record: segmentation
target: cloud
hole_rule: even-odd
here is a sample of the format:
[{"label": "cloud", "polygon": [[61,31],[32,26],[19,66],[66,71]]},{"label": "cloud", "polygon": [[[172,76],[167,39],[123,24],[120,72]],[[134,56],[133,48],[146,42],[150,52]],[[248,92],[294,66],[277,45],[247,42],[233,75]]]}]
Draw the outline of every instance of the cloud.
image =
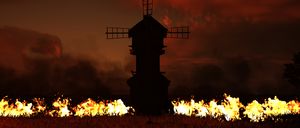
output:
[{"label": "cloud", "polygon": [[[191,28],[191,35],[189,40],[166,40],[167,49],[166,54],[162,58],[162,68],[171,81],[171,92],[183,86],[188,94],[196,88],[203,88],[194,93],[206,93],[205,89],[233,92],[247,92],[255,94],[271,93],[275,94],[284,93],[295,93],[297,90],[283,81],[281,77],[284,64],[289,62],[294,52],[299,51],[299,33],[300,28],[299,21],[299,2],[296,0],[255,0],[251,1],[237,0],[228,0],[224,1],[218,0],[154,0],[154,16],[160,21],[171,26],[178,26],[189,25]],[[108,49],[108,57],[115,58],[114,53],[121,53],[121,50],[115,51],[111,50],[105,45],[100,49],[95,49],[91,50],[90,43],[83,43],[90,47],[83,48],[82,41],[88,42],[91,40],[80,40],[76,42],[73,40],[73,36],[81,36],[71,31],[62,32],[70,37],[64,37],[65,49],[74,49],[68,56],[57,51],[63,52],[60,39],[56,36],[51,35],[18,28],[0,28],[0,37],[0,63],[3,70],[3,79],[8,86],[7,81],[14,81],[22,78],[23,82],[29,77],[34,74],[35,68],[42,70],[47,69],[46,71],[55,75],[46,76],[46,78],[57,80],[54,66],[59,68],[62,75],[67,71],[77,69],[81,72],[91,69],[97,69],[96,77],[90,75],[90,78],[98,78],[101,86],[110,86],[109,88],[124,92],[128,89],[125,83],[130,76],[128,72],[135,67],[131,63],[125,68],[118,63],[114,63],[100,57],[96,60],[86,59],[88,55],[91,56],[102,56],[94,52]],[[136,8],[141,7],[141,1],[137,0],[133,0],[129,2],[125,1],[129,6],[124,6],[131,11],[125,14],[136,14]],[[45,62],[52,63],[47,67],[35,67]],[[83,24],[79,25],[89,31],[96,27],[88,27]],[[73,57],[80,52],[88,54],[87,56]],[[214,76],[213,80],[205,81],[207,76]],[[64,80],[56,85],[68,85],[62,83],[69,83]],[[126,15],[124,15],[127,23],[131,18]],[[108,4],[114,6],[117,1],[114,1]],[[85,77],[82,81],[93,81]],[[99,44],[104,41],[95,42],[91,44]],[[10,74],[15,77],[4,77]],[[73,80],[80,76],[72,76]],[[80,88],[83,84],[75,84]],[[50,29],[55,32],[60,33],[59,31]],[[118,0],[123,5],[125,2]],[[70,8],[70,13],[75,13]],[[65,86],[65,90],[71,87]],[[66,29],[63,24],[62,29]],[[69,15],[68,11],[64,14]],[[46,20],[52,23],[54,21]]]},{"label": "cloud", "polygon": [[300,18],[300,2],[295,0],[262,0],[264,1],[258,0],[247,1],[241,0],[228,0],[224,1],[220,0],[208,0],[210,1],[204,0],[165,0],[161,1],[156,1],[162,10],[167,13],[171,15],[176,19],[180,16],[182,20],[194,22],[220,22],[229,21],[234,22],[244,20],[255,22],[263,21],[274,22],[282,21],[299,20]]},{"label": "cloud", "polygon": [[127,75],[123,68],[114,63],[103,60],[103,63],[97,63],[94,61],[84,57],[75,57],[67,53],[62,53],[62,44],[59,38],[55,36],[47,34],[43,34],[38,32],[29,30],[12,27],[5,27],[0,29],[0,42],[1,46],[0,51],[2,51],[0,58],[0,92],[2,96],[6,95],[13,96],[52,96],[56,94],[61,94],[69,96],[110,96],[113,92],[110,90],[115,90],[126,83]]},{"label": "cloud", "polygon": [[30,59],[48,59],[59,58],[62,54],[62,45],[60,40],[58,37],[47,34],[36,32],[31,30],[27,30],[14,27],[4,27],[0,28],[0,46],[1,44],[0,51],[1,49],[0,58],[0,65],[20,71],[24,72],[26,69],[25,65],[25,61],[29,60]]},{"label": "cloud", "polygon": [[[203,94],[210,92],[222,92],[258,94],[297,94],[299,91],[282,79],[284,64],[290,62],[293,54],[294,53],[300,50],[300,39],[298,35],[300,28],[300,23],[292,22],[272,23],[256,23],[254,24],[249,22],[231,23],[226,23],[218,24],[218,26],[207,26],[205,28],[193,31],[190,39],[185,41],[181,40],[178,41],[174,40],[166,44],[168,45],[166,57],[164,57],[164,70],[168,73],[169,71],[170,78],[175,87],[180,86],[202,88],[194,93]],[[221,79],[209,81],[208,76],[220,78],[213,75],[221,75]],[[186,78],[177,78],[175,75],[186,76]],[[188,72],[187,75],[179,75],[183,72]],[[210,75],[215,72],[216,74]],[[208,65],[213,65],[213,67]]]},{"label": "cloud", "polygon": [[[300,2],[295,0],[254,0],[250,1],[240,0],[162,0],[154,0],[154,7],[153,16],[158,19],[161,23],[167,27],[174,26],[190,26],[191,33],[189,40],[180,40],[166,39],[166,55],[162,56],[161,67],[171,81],[170,89],[172,93],[196,93],[200,95],[208,92],[213,94],[228,92],[239,94],[297,94],[299,91],[282,79],[283,65],[289,62],[292,54],[300,50],[299,38],[300,28]],[[141,8],[142,2],[137,0],[132,0],[128,4],[134,5]]]},{"label": "cloud", "polygon": [[214,94],[227,92],[239,94],[297,94],[299,91],[282,79],[283,65],[289,62],[291,57],[295,52],[300,51],[300,40],[299,35],[300,31],[300,2],[295,0],[255,0],[251,1],[237,0],[163,0],[159,1],[154,1],[154,15],[160,22],[168,27],[173,26],[190,26],[191,33],[189,40],[180,40],[166,39],[166,54],[162,58],[162,68],[171,81],[171,93],[195,93],[201,95],[208,93]]}]

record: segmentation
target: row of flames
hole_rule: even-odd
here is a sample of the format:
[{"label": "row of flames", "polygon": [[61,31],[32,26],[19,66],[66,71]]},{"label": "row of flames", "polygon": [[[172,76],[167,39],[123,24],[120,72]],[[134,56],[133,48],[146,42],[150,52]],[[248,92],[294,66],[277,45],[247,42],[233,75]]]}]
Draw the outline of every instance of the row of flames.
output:
[{"label": "row of flames", "polygon": [[[174,111],[176,115],[182,115],[200,117],[207,117],[220,118],[224,117],[228,121],[241,120],[241,118],[248,118],[254,122],[264,121],[268,118],[275,119],[275,117],[286,115],[296,115],[300,114],[300,102],[295,100],[290,101],[288,102],[280,100],[275,96],[274,98],[268,98],[264,103],[260,103],[255,100],[245,106],[240,102],[239,98],[235,98],[228,95],[224,94],[225,98],[220,102],[213,100],[207,103],[203,100],[196,102],[192,99],[190,101],[178,100],[173,100],[172,102]],[[90,116],[88,117],[103,116],[120,116],[128,114],[134,114],[134,109],[131,107],[125,105],[122,100],[104,101],[100,101],[98,102],[91,99],[90,98],[72,108],[70,104],[71,99],[65,99],[59,98],[53,102],[51,107],[48,107],[45,103],[43,99],[38,98],[34,98],[32,103],[24,101],[19,101],[18,99],[13,102],[6,97],[4,97],[0,102],[0,117],[31,117],[40,114],[53,117],[67,117],[72,116],[83,117]]]},{"label": "row of flames", "polygon": [[275,96],[273,99],[269,98],[262,103],[255,100],[245,106],[240,102],[239,98],[235,98],[228,95],[224,94],[225,99],[220,102],[213,100],[207,103],[203,100],[196,102],[192,99],[189,101],[179,100],[181,101],[172,101],[173,107],[174,105],[174,110],[175,114],[182,115],[200,117],[210,117],[217,118],[224,117],[228,121],[241,120],[241,118],[249,118],[251,122],[256,122],[263,121],[267,119],[273,119],[271,120],[279,119],[275,117],[290,115],[300,115],[300,101],[292,100],[288,102],[280,100]]},{"label": "row of flames", "polygon": [[17,99],[14,103],[10,103],[10,99],[9,101],[6,96],[5,99],[4,97],[0,102],[0,116],[5,117],[31,117],[37,115],[42,114],[46,116],[57,117],[65,117],[74,116],[81,117],[88,116],[92,117],[97,116],[121,116],[129,113],[133,113],[134,109],[132,107],[128,107],[124,104],[122,100],[107,101],[103,101],[97,102],[91,99],[90,98],[83,102],[73,107],[70,106],[70,99],[65,99],[59,98],[55,101],[52,103],[52,107],[50,108],[47,107],[43,99],[35,98],[33,99],[33,103],[30,103],[26,101],[22,101],[22,102]]}]

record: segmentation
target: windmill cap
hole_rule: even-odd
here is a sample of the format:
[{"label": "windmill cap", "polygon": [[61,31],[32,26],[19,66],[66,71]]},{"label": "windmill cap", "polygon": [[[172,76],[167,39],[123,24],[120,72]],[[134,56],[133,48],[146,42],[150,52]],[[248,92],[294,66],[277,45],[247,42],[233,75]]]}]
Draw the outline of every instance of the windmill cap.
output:
[{"label": "windmill cap", "polygon": [[163,37],[165,37],[168,31],[168,29],[166,28],[155,19],[151,16],[144,16],[143,20],[138,23],[133,27],[129,30],[129,37],[133,37],[135,35],[140,35],[141,33],[145,33],[146,30],[147,32],[148,33],[160,35]]}]

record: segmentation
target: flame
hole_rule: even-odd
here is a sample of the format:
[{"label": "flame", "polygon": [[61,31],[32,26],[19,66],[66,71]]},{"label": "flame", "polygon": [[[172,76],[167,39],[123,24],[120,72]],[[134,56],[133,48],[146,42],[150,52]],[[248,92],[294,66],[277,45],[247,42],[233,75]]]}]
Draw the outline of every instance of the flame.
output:
[{"label": "flame", "polygon": [[84,116],[93,116],[100,115],[100,116],[104,115],[105,105],[103,102],[96,103],[96,102],[89,98],[88,100],[76,106],[75,109],[74,109],[76,113],[75,112],[75,116],[83,117]]},{"label": "flame", "polygon": [[274,99],[270,98],[267,99],[269,100],[265,100],[265,102],[261,104],[254,100],[252,103],[248,104],[246,108],[245,107],[244,115],[249,118],[251,119],[249,120],[256,122],[263,121],[267,118],[270,118],[275,119],[273,118],[279,116],[283,115],[296,114],[300,114],[300,108],[299,110],[300,104],[298,101],[293,100],[288,102],[280,100],[275,96]]},{"label": "flame", "polygon": [[121,116],[127,114],[132,107],[128,107],[124,105],[123,101],[119,99],[120,100],[115,100],[109,103],[105,103],[102,101],[101,101],[98,103],[90,98],[86,100],[88,101],[83,102],[76,107],[74,108],[75,114],[75,116],[83,117],[86,116],[92,116],[90,117],[99,116],[107,115],[110,116]]},{"label": "flame", "polygon": [[205,104],[203,100],[202,100],[197,103],[196,103],[192,98],[190,102],[186,102],[183,100],[179,101],[172,101],[173,107],[174,105],[174,110],[175,114],[185,115],[190,116],[203,117],[210,116],[214,118],[222,117],[223,116],[225,117],[227,121],[233,120],[237,120],[241,119],[239,115],[239,112],[240,108],[244,107],[240,101],[239,102],[239,98],[235,98],[228,96],[225,93],[225,100],[220,104],[218,104],[216,100],[213,100],[211,101],[207,104]]},{"label": "flame", "polygon": [[291,101],[289,101],[288,104],[288,108],[291,112],[293,114],[300,114],[300,102],[293,100]]},{"label": "flame", "polygon": [[[98,103],[90,98],[83,102],[79,104],[75,107],[71,107],[70,104],[71,99],[66,99],[58,98],[52,103],[52,107],[47,107],[44,102],[44,99],[39,98],[35,98],[33,99],[33,103],[29,103],[26,101],[20,102],[17,98],[14,103],[10,103],[11,101],[6,99],[8,97],[4,97],[0,102],[0,116],[3,117],[29,117],[34,116],[38,114],[44,114],[45,116],[58,117],[65,117],[74,116],[81,117],[90,116],[90,117],[107,115],[108,116],[121,116],[130,113],[130,111],[134,111],[133,107],[126,106],[121,99],[112,101],[107,101],[105,102],[101,101]],[[47,110],[47,108],[52,108],[51,110]]]},{"label": "flame", "polygon": [[69,110],[68,106],[70,105],[69,99],[62,99],[61,101],[61,98],[58,98],[57,100],[52,103],[54,104],[52,104],[55,109],[49,112],[48,114],[53,117],[53,116],[62,117],[70,116],[73,113]]},{"label": "flame", "polygon": [[247,105],[243,114],[247,117],[250,118],[251,121],[257,122],[261,120],[262,121],[264,121],[265,118],[263,113],[264,111],[263,105],[258,102],[259,101],[254,100],[254,101],[250,103]]},{"label": "flame", "polygon": [[[203,117],[208,117],[219,118],[224,117],[228,121],[241,120],[241,116],[249,118],[251,122],[256,122],[263,121],[268,118],[275,120],[275,117],[292,114],[300,114],[300,102],[293,100],[288,102],[280,100],[275,96],[274,99],[270,98],[263,103],[259,103],[259,102],[255,100],[245,106],[239,100],[239,98],[234,98],[229,95],[224,94],[225,99],[218,104],[219,101],[213,100],[208,103],[204,103],[203,99],[202,101],[196,102],[192,99],[188,102],[183,100],[180,101],[176,100],[172,101],[173,107],[175,114],[190,116]],[[244,113],[240,113],[243,109]]]},{"label": "flame", "polygon": [[44,99],[38,98],[34,98],[33,100],[36,104],[36,106],[34,110],[35,111],[38,113],[40,113],[46,110],[46,106],[44,104]]},{"label": "flame", "polygon": [[9,117],[16,117],[23,116],[28,117],[34,113],[33,109],[32,111],[33,106],[32,103],[27,103],[26,101],[20,102],[17,98],[15,102],[16,103],[10,104],[9,105],[9,100],[7,100],[3,98],[0,102],[0,116]]},{"label": "flame", "polygon": [[[227,121],[241,120],[243,118],[247,118],[251,120],[249,121],[256,122],[264,121],[267,119],[277,120],[279,116],[286,115],[293,115],[300,114],[300,102],[295,100],[287,101],[289,102],[278,99],[276,96],[273,98],[269,98],[260,103],[256,100],[254,100],[246,105],[244,105],[241,103],[239,98],[231,97],[230,95],[224,94],[224,99],[220,101],[214,99],[208,102],[201,100],[197,102],[193,99],[189,101],[180,100],[176,100],[172,101],[174,111],[176,115],[182,115],[200,117],[208,117],[221,119],[223,118]],[[64,98],[57,98],[52,104],[52,106],[46,106],[44,99],[38,98],[34,98],[32,101],[34,102],[20,101],[18,98],[14,101],[4,97],[0,102],[0,117],[32,117],[39,114],[46,116],[57,117],[68,117],[72,116],[79,117],[111,116],[122,116],[128,114],[134,114],[134,110],[131,106],[126,106],[121,99],[116,100],[96,101],[90,98],[82,102],[74,107],[71,106],[71,99]]]}]

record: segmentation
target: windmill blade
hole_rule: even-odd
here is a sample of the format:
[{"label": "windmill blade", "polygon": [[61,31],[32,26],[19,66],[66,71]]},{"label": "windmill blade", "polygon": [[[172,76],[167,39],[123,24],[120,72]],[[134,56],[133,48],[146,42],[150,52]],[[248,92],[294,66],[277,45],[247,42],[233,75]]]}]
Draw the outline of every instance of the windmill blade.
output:
[{"label": "windmill blade", "polygon": [[190,30],[189,32],[189,27],[187,26],[183,27],[173,27],[169,28],[167,34],[167,38],[172,38],[183,39],[187,39],[189,38]]},{"label": "windmill blade", "polygon": [[190,30],[189,32],[189,27],[187,26],[183,27],[172,27],[168,29],[167,38],[172,38],[183,39],[187,39],[189,38]]},{"label": "windmill blade", "polygon": [[109,39],[118,39],[125,38],[129,38],[128,31],[129,33],[129,29],[128,28],[112,27],[107,27],[106,30],[106,38]]},{"label": "windmill blade", "polygon": [[146,16],[151,16],[153,11],[153,0],[143,0],[143,15]]}]

